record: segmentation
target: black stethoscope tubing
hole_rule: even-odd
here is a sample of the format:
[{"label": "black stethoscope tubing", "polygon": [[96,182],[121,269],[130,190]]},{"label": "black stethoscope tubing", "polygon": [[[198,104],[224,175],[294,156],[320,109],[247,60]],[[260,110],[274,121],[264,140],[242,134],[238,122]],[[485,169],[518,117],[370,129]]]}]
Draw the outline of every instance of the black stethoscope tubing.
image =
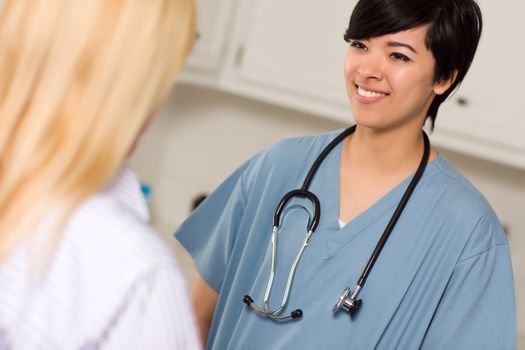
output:
[{"label": "black stethoscope tubing", "polygon": [[407,188],[391,218],[377,244],[371,256],[358,281],[357,286],[363,287],[370,272],[395,226],[411,196],[417,184],[421,178],[427,165],[430,153],[430,143],[428,137],[423,130],[424,148],[424,152],[417,170]]}]

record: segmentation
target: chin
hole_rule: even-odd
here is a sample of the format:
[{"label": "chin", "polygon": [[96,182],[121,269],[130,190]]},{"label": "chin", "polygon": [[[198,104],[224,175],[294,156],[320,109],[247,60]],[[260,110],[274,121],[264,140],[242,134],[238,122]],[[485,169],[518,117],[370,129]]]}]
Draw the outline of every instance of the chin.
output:
[{"label": "chin", "polygon": [[385,122],[383,114],[369,112],[357,111],[352,110],[352,114],[354,122],[359,126],[367,128],[371,128],[373,129],[380,128],[385,126]]}]

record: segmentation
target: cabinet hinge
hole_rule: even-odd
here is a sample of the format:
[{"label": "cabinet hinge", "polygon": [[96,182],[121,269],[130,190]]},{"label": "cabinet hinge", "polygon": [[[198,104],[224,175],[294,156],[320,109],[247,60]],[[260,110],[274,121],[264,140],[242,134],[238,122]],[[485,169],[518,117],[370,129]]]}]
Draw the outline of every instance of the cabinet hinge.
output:
[{"label": "cabinet hinge", "polygon": [[245,50],[244,45],[240,45],[237,49],[234,63],[236,67],[240,67],[242,64],[242,63],[244,56],[244,52]]}]

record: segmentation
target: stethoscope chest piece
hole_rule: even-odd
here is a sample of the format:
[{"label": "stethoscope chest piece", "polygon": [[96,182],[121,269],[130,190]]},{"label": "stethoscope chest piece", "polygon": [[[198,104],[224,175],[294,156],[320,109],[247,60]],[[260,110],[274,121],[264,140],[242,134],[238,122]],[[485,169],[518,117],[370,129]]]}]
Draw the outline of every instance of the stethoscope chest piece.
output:
[{"label": "stethoscope chest piece", "polygon": [[353,292],[348,288],[345,289],[334,306],[332,311],[335,313],[342,309],[350,313],[351,316],[355,314],[358,310],[363,300],[357,298],[358,293],[360,288],[357,286],[355,291]]}]

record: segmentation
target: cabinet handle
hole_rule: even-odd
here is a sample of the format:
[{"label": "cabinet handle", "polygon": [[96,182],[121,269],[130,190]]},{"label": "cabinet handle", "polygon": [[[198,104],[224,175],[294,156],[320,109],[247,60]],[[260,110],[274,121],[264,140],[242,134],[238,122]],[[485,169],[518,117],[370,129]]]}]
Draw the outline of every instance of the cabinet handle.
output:
[{"label": "cabinet handle", "polygon": [[240,45],[237,49],[234,63],[236,67],[240,67],[242,64],[242,63],[244,56],[244,49],[245,51],[244,45]]},{"label": "cabinet handle", "polygon": [[457,104],[461,106],[467,106],[468,104],[468,99],[464,97],[458,97],[457,100]]}]

